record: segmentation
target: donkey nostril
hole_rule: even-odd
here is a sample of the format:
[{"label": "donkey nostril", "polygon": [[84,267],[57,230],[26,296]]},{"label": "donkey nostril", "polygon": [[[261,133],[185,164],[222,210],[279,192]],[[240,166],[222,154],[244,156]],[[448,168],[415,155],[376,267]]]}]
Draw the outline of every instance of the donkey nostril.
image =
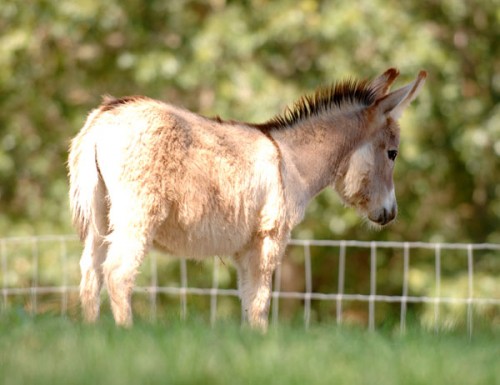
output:
[{"label": "donkey nostril", "polygon": [[388,209],[384,208],[377,210],[379,211],[373,212],[373,215],[369,215],[368,217],[371,221],[383,226],[387,224],[392,221],[395,217],[397,212],[397,209],[395,205]]},{"label": "donkey nostril", "polygon": [[390,221],[389,216],[389,215],[388,211],[384,208],[381,215],[381,224],[384,225]]},{"label": "donkey nostril", "polygon": [[396,209],[394,205],[390,210],[390,211],[385,208],[383,208],[376,222],[380,224],[381,225],[385,225],[390,222],[395,218],[396,214]]},{"label": "donkey nostril", "polygon": [[385,209],[383,210],[384,214],[385,223],[383,224],[386,224],[392,221],[396,216],[397,210],[396,205],[393,205],[389,211]]}]

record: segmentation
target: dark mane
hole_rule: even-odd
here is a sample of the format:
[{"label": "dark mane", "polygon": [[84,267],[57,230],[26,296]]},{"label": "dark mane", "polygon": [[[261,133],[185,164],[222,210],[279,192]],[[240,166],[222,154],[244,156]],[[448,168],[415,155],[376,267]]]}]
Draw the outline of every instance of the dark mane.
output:
[{"label": "dark mane", "polygon": [[[353,79],[350,79],[332,84],[331,86],[318,88],[314,93],[303,96],[292,105],[285,108],[284,112],[263,123],[257,124],[246,124],[262,131],[268,131],[288,128],[299,122],[322,113],[329,110],[342,107],[346,105],[352,105],[369,106],[375,102],[375,92],[370,81],[364,80],[361,81]],[[147,97],[136,95],[117,98],[106,95],[100,107],[101,111],[109,111],[121,106],[143,100],[153,100]],[[218,123],[229,124],[242,124],[233,120],[223,120],[219,115],[211,118],[205,118]]]},{"label": "dark mane", "polygon": [[120,97],[122,98],[115,98],[109,95],[105,95],[102,102],[100,107],[101,111],[108,111],[120,106],[130,103],[133,103],[142,100],[152,100],[147,97],[138,95]]},{"label": "dark mane", "polygon": [[375,93],[369,81],[361,81],[350,79],[348,80],[336,83],[328,87],[322,87],[318,89],[312,94],[303,96],[291,106],[287,107],[283,113],[262,124],[253,124],[252,126],[264,131],[287,128],[303,120],[320,114],[333,108],[338,108],[348,104],[356,104],[364,106],[368,106],[375,102]]}]

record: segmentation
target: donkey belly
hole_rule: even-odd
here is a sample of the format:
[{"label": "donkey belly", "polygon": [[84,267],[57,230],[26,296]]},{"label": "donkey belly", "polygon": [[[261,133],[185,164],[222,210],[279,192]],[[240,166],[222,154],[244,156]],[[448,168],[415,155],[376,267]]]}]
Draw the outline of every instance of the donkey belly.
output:
[{"label": "donkey belly", "polygon": [[172,255],[182,257],[200,259],[204,257],[215,256],[231,256],[242,249],[250,240],[252,234],[244,223],[236,224],[219,217],[216,221],[213,217],[204,219],[186,226],[173,218],[169,218],[157,231],[153,242],[155,247]]}]

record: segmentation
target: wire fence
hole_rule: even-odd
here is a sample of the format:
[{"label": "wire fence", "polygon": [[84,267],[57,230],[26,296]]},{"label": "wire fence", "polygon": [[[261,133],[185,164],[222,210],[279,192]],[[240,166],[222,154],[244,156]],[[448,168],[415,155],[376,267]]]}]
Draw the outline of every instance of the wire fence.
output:
[{"label": "wire fence", "polygon": [[[492,328],[500,328],[500,244],[464,244],[409,242],[378,242],[314,240],[291,240],[283,263],[275,272],[271,304],[270,322],[275,325],[288,320],[300,321],[307,329],[312,323],[327,320],[336,324],[359,323],[373,330],[390,318],[404,333],[409,321],[414,320],[436,330],[461,326],[471,335],[476,324]],[[72,235],[9,238],[0,238],[1,311],[14,307],[21,307],[31,314],[50,312],[79,317],[78,297],[80,242]],[[177,305],[180,317],[185,318],[192,307],[207,314],[212,325],[220,318],[233,317],[240,312],[234,269],[222,258],[211,258],[203,263],[171,258],[153,251],[142,268],[135,290],[133,303],[134,312],[156,320]]]}]

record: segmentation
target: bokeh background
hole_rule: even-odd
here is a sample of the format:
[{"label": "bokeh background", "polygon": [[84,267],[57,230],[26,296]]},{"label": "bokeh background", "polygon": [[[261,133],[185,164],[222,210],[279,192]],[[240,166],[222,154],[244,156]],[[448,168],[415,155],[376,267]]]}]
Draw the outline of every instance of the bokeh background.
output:
[{"label": "bokeh background", "polygon": [[[73,232],[68,209],[66,167],[68,143],[84,123],[88,111],[98,105],[103,95],[121,96],[140,93],[176,104],[204,115],[261,123],[281,111],[301,95],[345,77],[371,78],[394,66],[402,72],[396,87],[412,80],[422,68],[430,73],[423,92],[402,117],[401,147],[394,174],[399,207],[398,221],[380,232],[368,228],[354,210],[344,208],[333,191],[326,191],[309,205],[305,221],[294,231],[295,238],[454,242],[500,242],[500,0],[424,0],[420,1],[374,0],[299,1],[163,0],[96,1],[10,0],[0,6],[0,237],[45,234],[65,234]],[[391,254],[380,263],[387,268],[387,285],[400,292],[401,277],[391,280]],[[353,270],[352,282],[366,283],[368,261]],[[449,279],[459,287],[465,273],[462,265],[449,269]],[[315,272],[315,288],[321,287],[324,268],[319,265]],[[412,266],[423,271],[434,262],[424,258]],[[290,283],[294,281],[294,256],[288,259]],[[318,251],[317,260],[333,261],[328,255]],[[498,258],[488,261],[498,267]]]}]

